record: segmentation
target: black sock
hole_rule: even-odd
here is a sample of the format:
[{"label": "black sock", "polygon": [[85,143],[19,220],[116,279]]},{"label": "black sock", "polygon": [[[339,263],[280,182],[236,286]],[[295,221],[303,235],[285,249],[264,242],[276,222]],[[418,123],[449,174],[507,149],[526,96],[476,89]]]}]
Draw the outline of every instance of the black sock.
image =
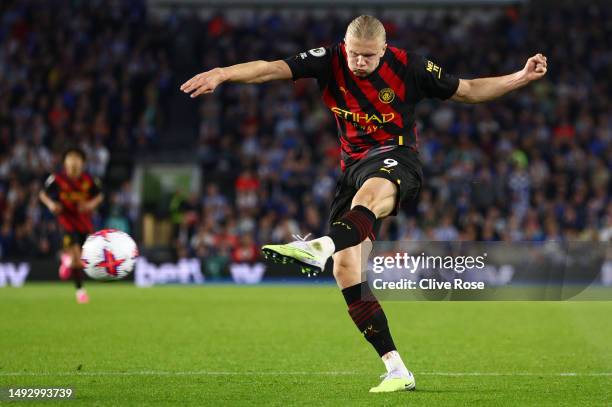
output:
[{"label": "black sock", "polygon": [[83,271],[81,268],[73,268],[72,271],[72,276],[75,283],[75,285],[77,289],[82,289]]},{"label": "black sock", "polygon": [[386,317],[379,303],[374,296],[366,282],[361,283],[341,290],[348,306],[348,312],[359,331],[363,333],[366,340],[371,343],[381,357],[385,354],[396,349],[388,325]]},{"label": "black sock", "polygon": [[331,238],[335,246],[335,252],[354,246],[364,241],[367,237],[371,237],[372,229],[377,217],[369,209],[363,206],[357,205],[340,218],[332,223],[328,236]]}]

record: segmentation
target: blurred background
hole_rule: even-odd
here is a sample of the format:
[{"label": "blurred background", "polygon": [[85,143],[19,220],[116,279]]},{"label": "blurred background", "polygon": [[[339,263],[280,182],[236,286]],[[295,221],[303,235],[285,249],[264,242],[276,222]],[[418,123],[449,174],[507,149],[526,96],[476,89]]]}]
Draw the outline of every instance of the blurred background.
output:
[{"label": "blurred background", "polygon": [[117,228],[133,234],[150,264],[196,260],[205,279],[229,277],[232,264],[259,264],[259,245],[293,240],[291,234],[324,234],[339,169],[339,146],[333,117],[320,100],[315,80],[254,85],[224,84],[214,94],[194,100],[179,92],[178,85],[201,71],[256,59],[275,60],[342,40],[346,26],[357,14],[373,14],[385,22],[388,44],[422,53],[460,78],[499,75],[522,69],[527,58],[539,51],[548,57],[548,75],[542,80],[494,102],[478,105],[423,101],[417,109],[426,182],[417,203],[405,206],[399,216],[385,221],[380,239],[493,241],[608,240],[612,237],[612,68],[612,8],[608,1],[381,1],[372,6],[358,0],[331,5],[316,1],[275,2],[167,1],[26,1],[0,1],[0,263],[25,262],[36,264],[30,276],[54,276],[61,240],[55,219],[36,198],[46,176],[58,167],[62,150],[69,144],[78,144],[88,153],[88,170],[103,181],[106,200],[95,218],[96,228]]}]

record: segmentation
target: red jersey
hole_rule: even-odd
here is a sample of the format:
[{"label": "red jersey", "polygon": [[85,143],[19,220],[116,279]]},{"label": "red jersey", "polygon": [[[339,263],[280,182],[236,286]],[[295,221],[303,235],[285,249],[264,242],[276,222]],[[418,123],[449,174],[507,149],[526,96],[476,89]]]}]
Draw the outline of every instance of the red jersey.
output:
[{"label": "red jersey", "polygon": [[353,163],[366,157],[402,146],[407,146],[416,150],[419,145],[414,113],[416,104],[424,98],[446,99],[455,94],[460,80],[448,74],[438,65],[420,56],[395,47],[388,47],[375,70],[365,77],[357,77],[348,67],[345,45],[341,43],[328,48],[318,48],[307,51],[285,60],[291,69],[294,80],[301,78],[316,78],[319,84],[323,100],[336,118],[341,147],[341,165],[343,170]]},{"label": "red jersey", "polygon": [[61,226],[68,232],[92,233],[94,231],[92,222],[91,213],[79,211],[79,204],[90,200],[96,196],[101,192],[100,186],[98,181],[88,174],[84,172],[77,178],[71,178],[63,171],[52,174],[48,177],[45,183],[45,192],[53,199],[61,203],[62,207],[62,211],[58,214],[58,220]]}]

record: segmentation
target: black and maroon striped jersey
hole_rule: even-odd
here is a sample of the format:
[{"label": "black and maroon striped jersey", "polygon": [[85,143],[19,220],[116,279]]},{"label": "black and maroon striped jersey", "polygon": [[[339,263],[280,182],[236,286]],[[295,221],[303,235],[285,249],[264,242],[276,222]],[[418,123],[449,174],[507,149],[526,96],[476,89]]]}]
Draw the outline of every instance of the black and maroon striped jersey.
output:
[{"label": "black and maroon striped jersey", "polygon": [[53,174],[48,177],[45,183],[45,192],[53,199],[61,203],[62,207],[62,211],[58,214],[58,220],[63,229],[68,232],[93,233],[92,214],[79,211],[79,205],[96,197],[101,191],[99,181],[88,174],[84,172],[77,178],[71,178],[65,172],[61,171]]},{"label": "black and maroon striped jersey", "polygon": [[375,71],[363,78],[355,76],[348,66],[345,45],[341,43],[327,48],[317,48],[299,54],[285,60],[291,69],[294,81],[301,78],[316,78],[322,93],[323,101],[335,115],[340,139],[342,155],[342,170],[353,163],[366,157],[402,146],[418,149],[418,137],[414,114],[416,103],[425,98],[447,99],[455,94],[460,80],[448,74],[438,65],[418,55],[393,47],[388,46]]}]

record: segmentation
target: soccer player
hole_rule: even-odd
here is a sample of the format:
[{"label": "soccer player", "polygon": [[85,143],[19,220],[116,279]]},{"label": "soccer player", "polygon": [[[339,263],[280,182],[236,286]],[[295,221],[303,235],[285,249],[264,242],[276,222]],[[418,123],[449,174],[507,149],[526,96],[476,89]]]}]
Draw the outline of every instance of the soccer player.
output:
[{"label": "soccer player", "polygon": [[76,288],[76,299],[78,303],[89,303],[89,297],[83,286],[83,265],[81,259],[81,248],[88,235],[94,231],[92,222],[91,213],[100,205],[103,200],[99,181],[94,178],[84,171],[86,157],[85,152],[78,148],[68,148],[63,155],[63,170],[50,175],[46,181],[44,188],[40,193],[39,198],[49,210],[57,216],[60,225],[64,232],[63,239],[63,250],[59,271],[60,278],[64,280],[73,278]]},{"label": "soccer player", "polygon": [[354,19],[347,28],[343,43],[312,49],[287,59],[269,62],[255,61],[210,70],[196,75],[181,86],[181,90],[193,97],[213,92],[222,82],[258,83],[283,79],[316,78],[324,101],[336,119],[341,147],[341,163],[342,173],[331,209],[330,228],[327,236],[308,241],[297,241],[282,245],[268,245],[263,247],[264,256],[280,263],[300,263],[303,272],[316,273],[322,270],[329,257],[334,257],[333,274],[345,298],[351,318],[382,359],[387,370],[384,380],[370,392],[387,392],[415,389],[415,379],[405,366],[392,339],[385,314],[362,277],[361,261],[362,242],[375,239],[383,218],[395,215],[402,200],[415,200],[422,183],[421,163],[418,156],[418,136],[415,121],[415,105],[424,98],[448,99],[465,103],[476,103],[492,100],[544,76],[547,69],[547,58],[541,54],[530,57],[522,70],[505,76],[471,79],[459,79],[450,75],[438,64],[419,55],[387,45],[384,27],[379,20],[371,16],[363,15]]}]

